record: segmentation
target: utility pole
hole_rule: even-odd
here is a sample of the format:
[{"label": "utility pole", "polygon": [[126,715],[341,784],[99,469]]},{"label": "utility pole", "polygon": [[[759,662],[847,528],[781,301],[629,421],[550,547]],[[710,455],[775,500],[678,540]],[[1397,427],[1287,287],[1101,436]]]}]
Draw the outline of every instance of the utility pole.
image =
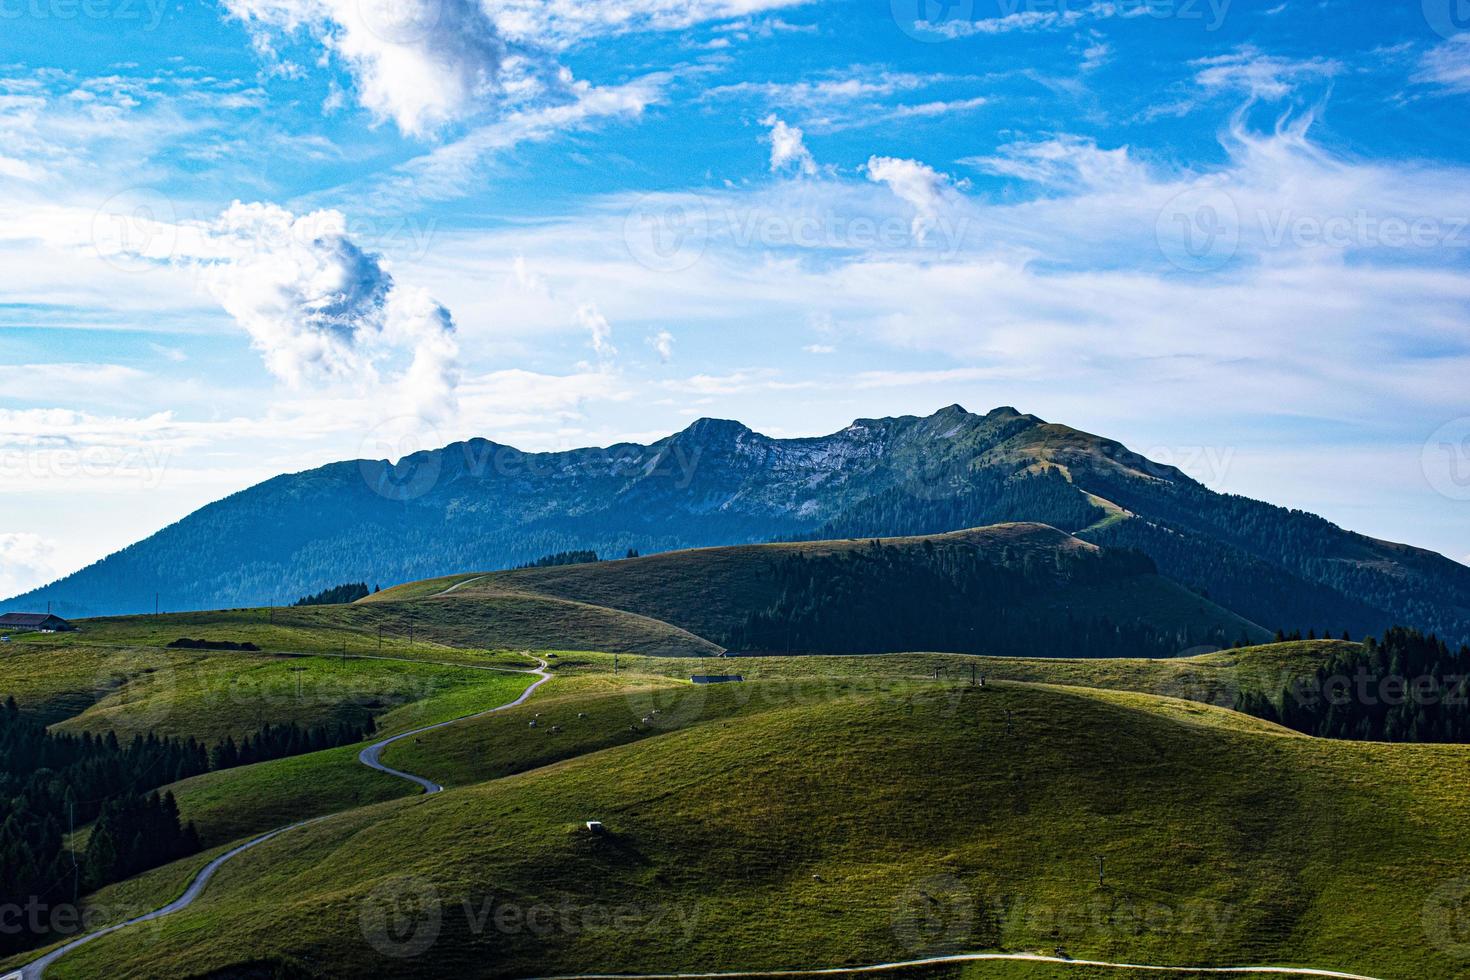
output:
[{"label": "utility pole", "polygon": [[155,617],[159,617],[159,593],[155,591]]},{"label": "utility pole", "polygon": [[1104,887],[1105,881],[1104,871],[1105,869],[1105,859],[1103,855],[1096,855],[1098,866],[1098,882],[1099,888]]}]

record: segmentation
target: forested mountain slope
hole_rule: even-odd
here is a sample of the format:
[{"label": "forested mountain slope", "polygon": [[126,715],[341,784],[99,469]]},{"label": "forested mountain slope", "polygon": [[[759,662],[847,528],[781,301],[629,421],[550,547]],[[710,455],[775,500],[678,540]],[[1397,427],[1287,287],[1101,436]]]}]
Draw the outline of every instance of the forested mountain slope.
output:
[{"label": "forested mountain slope", "polygon": [[210,505],[176,524],[63,580],[7,602],[0,609],[44,608],[72,616],[152,610],[156,592],[166,610],[285,602],[346,582],[403,583],[471,569],[509,568],[565,551],[590,550],[606,557],[762,541],[929,534],[1003,522],[1038,521],[1102,544],[1142,550],[1167,575],[1267,629],[1381,632],[1396,622],[1438,633],[1454,644],[1470,640],[1470,569],[1433,553],[1355,535],[1316,516],[1210,490],[1173,467],[1156,464],[1112,441],[1004,408],[980,416],[953,405],[930,416],[859,420],[830,436],[782,440],[761,435],[736,422],[706,419],[655,443],[533,455],[480,439],[416,454],[398,462],[355,460],[279,477]]}]

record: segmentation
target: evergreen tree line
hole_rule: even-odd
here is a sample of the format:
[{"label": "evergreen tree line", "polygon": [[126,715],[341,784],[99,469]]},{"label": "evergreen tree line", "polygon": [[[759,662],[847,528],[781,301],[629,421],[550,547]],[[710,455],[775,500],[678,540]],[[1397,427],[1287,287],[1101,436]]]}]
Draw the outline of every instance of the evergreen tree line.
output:
[{"label": "evergreen tree line", "polygon": [[200,851],[201,845],[194,823],[182,824],[174,794],[153,792],[145,795],[132,793],[106,801],[89,837],[85,855],[81,863],[83,888],[91,890]]},{"label": "evergreen tree line", "polygon": [[[237,743],[231,737],[209,749],[195,739],[162,738],[153,733],[121,743],[113,732],[105,735],[55,733],[22,714],[12,696],[0,708],[0,905],[24,909],[33,901],[53,908],[72,900],[74,892],[87,892],[198,851],[201,845],[192,824],[182,823],[172,793],[159,794],[155,788],[215,769],[229,768],[363,741],[375,728],[371,718],[363,725],[336,723],[305,728],[296,724],[266,725]],[[48,933],[27,930],[0,936],[0,955],[46,942]],[[64,846],[67,830],[95,822],[85,850],[75,856]]]},{"label": "evergreen tree line", "polygon": [[[533,561],[518,565],[517,568],[522,569],[563,566],[598,562],[600,560],[597,552],[593,550],[565,550],[543,556]],[[635,556],[630,553],[630,557]]]},{"label": "evergreen tree line", "polygon": [[773,571],[781,597],[768,608],[752,612],[718,641],[732,650],[758,652],[870,653],[917,650],[1023,656],[1061,649],[1080,657],[1140,656],[1167,657],[1193,646],[1243,644],[1244,638],[1222,636],[1219,630],[1162,630],[1142,620],[1060,611],[1056,615],[1038,614],[1038,605],[1059,587],[1114,581],[1154,573],[1148,557],[1129,551],[1067,554],[1059,551],[1003,548],[999,560],[971,545],[927,542],[920,548],[885,546],[874,540],[867,547],[838,555],[789,555]]},{"label": "evergreen tree line", "polygon": [[[22,715],[12,697],[0,707],[0,895],[0,904],[26,909],[33,901],[53,907],[71,900],[75,891],[92,889],[199,849],[192,827],[180,826],[174,802],[148,790],[208,770],[207,752],[197,741],[138,736],[124,746],[112,732],[104,736],[56,734]],[[75,857],[64,849],[64,832],[97,821],[86,852]],[[0,950],[13,951],[44,941],[47,934],[24,930],[0,935]]]},{"label": "evergreen tree line", "polygon": [[[366,582],[358,582],[339,585],[299,599],[294,605],[298,607],[323,605],[346,604],[354,602],[371,594]],[[371,592],[380,591],[376,586]]]},{"label": "evergreen tree line", "polygon": [[1379,641],[1370,637],[1358,646],[1336,651],[1314,674],[1286,685],[1275,700],[1261,692],[1242,692],[1236,699],[1236,709],[1307,734],[1323,738],[1395,742],[1470,743],[1470,646],[1456,650],[1435,636],[1395,626]]},{"label": "evergreen tree line", "polygon": [[365,740],[376,728],[370,717],[364,726],[359,726],[346,722],[326,724],[306,728],[295,723],[277,724],[266,723],[254,735],[247,735],[238,743],[230,736],[212,748],[209,755],[210,768],[216,770],[231,768],[353,744]]}]

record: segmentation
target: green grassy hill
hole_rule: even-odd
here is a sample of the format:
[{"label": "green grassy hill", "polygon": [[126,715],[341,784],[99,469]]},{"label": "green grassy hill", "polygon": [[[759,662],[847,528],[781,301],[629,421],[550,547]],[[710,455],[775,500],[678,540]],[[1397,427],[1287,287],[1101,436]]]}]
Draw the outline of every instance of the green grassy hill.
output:
[{"label": "green grassy hill", "polygon": [[[183,637],[254,644],[264,651],[371,655],[464,662],[466,650],[586,649],[671,656],[717,655],[733,629],[781,601],[787,590],[781,574],[794,555],[807,559],[867,555],[871,539],[699,549],[618,561],[453,576],[394,587],[348,605],[243,609],[83,620],[81,634],[26,637],[15,648],[162,647]],[[1069,571],[1102,561],[1105,551],[1046,525],[1013,524],[924,537],[880,539],[884,552],[921,570],[933,555],[978,554],[1006,575],[1055,570],[1063,579],[1005,607],[1018,622],[1052,623],[1108,617],[1178,641],[1161,645],[1160,653],[1187,652],[1193,637],[1215,636],[1228,643],[1267,640],[1265,631],[1162,576],[1130,573],[1068,581]],[[978,606],[966,613],[981,630],[996,611]],[[921,637],[899,634],[889,648],[897,650],[923,645]],[[1017,638],[1006,630],[997,640],[1013,650]],[[1056,652],[1041,645],[1038,656]]]},{"label": "green grassy hill", "polygon": [[[718,643],[752,613],[771,608],[782,598],[780,566],[792,556],[813,557],[862,555],[871,545],[870,539],[696,549],[617,561],[528,569],[436,580],[431,588],[454,588],[442,601],[507,600],[525,596],[549,597],[630,612]],[[1215,630],[1232,639],[1242,637],[1258,642],[1267,638],[1265,631],[1158,575],[1130,575],[1099,583],[1065,583],[1028,602],[1022,613],[1049,620],[1064,615],[1135,618],[1160,630],[1199,634]],[[1042,524],[1009,524],[932,536],[879,539],[881,546],[915,558],[948,550],[971,550],[1017,569],[1031,565],[1062,568],[1102,552],[1094,546]],[[385,603],[424,594],[425,586],[416,583],[374,595],[363,604]],[[583,644],[562,641],[558,646],[575,647]]]},{"label": "green grassy hill", "polygon": [[[123,931],[84,948],[53,967],[55,977],[197,975],[249,962],[287,964],[319,976],[536,976],[596,969],[610,972],[801,967],[902,959],[965,949],[1066,949],[1076,956],[1188,965],[1298,963],[1399,977],[1450,977],[1463,965],[1424,926],[1424,910],[1444,884],[1470,876],[1470,848],[1462,838],[1470,802],[1457,787],[1470,753],[1465,747],[1334,743],[1297,737],[1230,712],[1147,696],[997,682],[984,688],[899,680],[850,689],[836,680],[821,689],[793,683],[787,699],[730,688],[705,693],[705,708],[685,726],[491,781],[355,810],[261,846],[225,870],[199,905],[148,929]],[[434,941],[409,957],[411,932],[382,932],[389,898],[437,913]],[[484,744],[514,763],[526,728],[508,725]],[[599,699],[627,700],[626,693],[590,685],[584,713]],[[604,820],[609,836],[589,836],[581,822]],[[557,713],[555,681],[540,710]],[[745,700],[732,711],[715,710],[718,699]],[[1097,855],[1106,858],[1106,881],[1097,881]]]}]

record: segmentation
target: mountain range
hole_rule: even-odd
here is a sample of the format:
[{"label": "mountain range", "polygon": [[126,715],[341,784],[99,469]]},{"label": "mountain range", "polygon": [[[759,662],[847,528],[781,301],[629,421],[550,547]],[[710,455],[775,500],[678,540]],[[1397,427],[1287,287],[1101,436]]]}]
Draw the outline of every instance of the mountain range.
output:
[{"label": "mountain range", "polygon": [[164,609],[181,610],[279,604],[346,582],[392,584],[463,571],[514,567],[556,552],[590,549],[605,557],[744,543],[931,534],[1006,522],[1044,523],[1108,549],[1132,549],[1148,554],[1161,573],[1266,630],[1377,633],[1398,622],[1438,633],[1452,642],[1470,642],[1470,569],[1433,552],[1358,535],[1308,513],[1213,491],[1171,466],[1155,463],[1115,442],[1004,407],[979,416],[954,405],[927,416],[859,420],[831,436],[773,439],[731,420],[703,419],[651,445],[627,444],[554,453],[529,453],[478,438],[398,460],[355,460],[277,477],[208,505],[180,521],[63,579],[0,604],[0,611],[45,607],[72,617],[153,611],[156,593]]}]

